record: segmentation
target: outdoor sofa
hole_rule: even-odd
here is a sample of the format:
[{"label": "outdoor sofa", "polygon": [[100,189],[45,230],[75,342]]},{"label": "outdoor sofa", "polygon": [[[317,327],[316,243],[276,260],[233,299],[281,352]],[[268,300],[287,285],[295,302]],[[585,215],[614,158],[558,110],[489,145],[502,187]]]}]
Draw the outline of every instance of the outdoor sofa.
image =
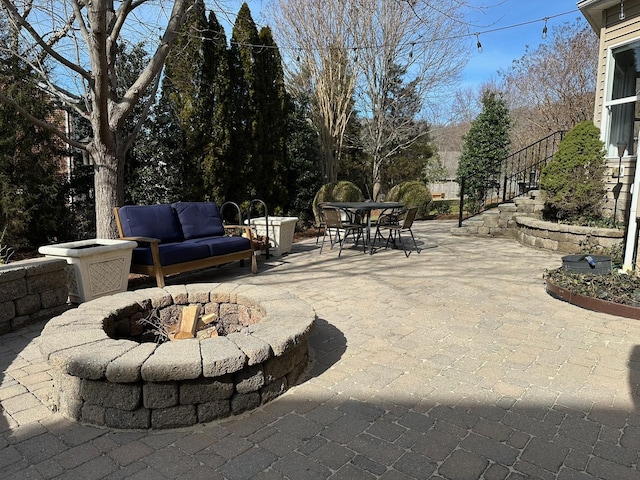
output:
[{"label": "outdoor sofa", "polygon": [[[220,265],[239,260],[250,260],[252,273],[257,273],[257,264],[251,242],[251,228],[247,226],[227,226],[223,225],[218,206],[213,202],[180,202],[171,204],[125,206],[113,208],[120,238],[138,242],[138,247],[133,250],[130,272],[155,276],[158,287],[165,287],[165,276]],[[244,236],[230,236],[229,232],[244,231]]]}]

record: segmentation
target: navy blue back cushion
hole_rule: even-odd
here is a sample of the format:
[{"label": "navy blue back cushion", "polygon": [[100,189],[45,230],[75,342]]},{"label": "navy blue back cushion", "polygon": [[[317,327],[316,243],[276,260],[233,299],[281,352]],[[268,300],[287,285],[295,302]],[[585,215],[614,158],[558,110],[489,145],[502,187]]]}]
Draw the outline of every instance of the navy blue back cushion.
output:
[{"label": "navy blue back cushion", "polygon": [[160,239],[162,243],[167,243],[181,241],[184,239],[181,227],[176,214],[171,205],[165,204],[159,204],[157,205],[131,206],[124,206],[119,209],[123,232],[125,236],[139,236],[156,238]]},{"label": "navy blue back cushion", "polygon": [[224,229],[218,206],[212,202],[179,202],[172,205],[175,209],[182,227],[182,231],[185,239],[189,239],[224,235]]}]

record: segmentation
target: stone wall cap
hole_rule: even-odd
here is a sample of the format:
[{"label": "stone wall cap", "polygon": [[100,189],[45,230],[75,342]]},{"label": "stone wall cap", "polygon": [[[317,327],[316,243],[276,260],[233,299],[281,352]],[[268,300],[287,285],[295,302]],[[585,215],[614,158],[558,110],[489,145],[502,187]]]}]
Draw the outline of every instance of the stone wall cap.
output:
[{"label": "stone wall cap", "polygon": [[171,341],[158,345],[153,354],[149,356],[142,365],[141,374],[143,380],[156,382],[178,380],[196,379],[202,374],[202,359],[200,353],[200,343],[198,339],[185,339],[178,341]]},{"label": "stone wall cap", "polygon": [[66,269],[67,263],[64,259],[54,258],[35,258],[31,259],[27,259],[0,265],[0,281],[6,281],[33,275],[47,273],[56,271]]}]

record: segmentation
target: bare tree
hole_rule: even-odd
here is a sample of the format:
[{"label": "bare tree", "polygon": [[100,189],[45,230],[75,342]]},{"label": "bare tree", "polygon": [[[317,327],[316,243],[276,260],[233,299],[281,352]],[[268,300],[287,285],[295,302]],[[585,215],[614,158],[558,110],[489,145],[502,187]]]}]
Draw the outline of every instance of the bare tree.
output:
[{"label": "bare tree", "polygon": [[[0,91],[0,100],[12,106],[33,123],[56,134],[69,145],[86,152],[95,168],[96,222],[98,237],[110,237],[116,234],[112,208],[121,204],[124,197],[123,180],[125,154],[131,146],[154,99],[165,60],[180,28],[186,12],[194,0],[175,0],[167,18],[158,21],[164,28],[151,29],[153,15],[162,16],[161,6],[151,6],[150,0],[125,0],[116,7],[114,0],[0,0],[0,15],[6,16],[14,41],[10,53],[27,62],[40,78],[41,86],[61,103],[89,121],[92,127],[92,138],[85,142],[75,139],[58,124],[35,116],[6,93]],[[118,95],[119,80],[117,67],[122,50],[118,44],[129,42],[135,43],[142,38],[148,41],[157,40],[156,49],[139,76],[125,88],[123,95]],[[122,127],[136,105],[143,98],[147,99],[137,125],[125,134]],[[137,32],[146,26],[149,30]]]},{"label": "bare tree", "polygon": [[362,141],[365,152],[372,157],[373,198],[377,199],[380,193],[383,168],[397,153],[407,148],[421,136],[427,133],[426,129],[416,128],[416,121],[427,103],[437,101],[439,92],[455,83],[467,60],[466,56],[460,54],[466,41],[467,25],[464,21],[466,4],[458,0],[432,0],[419,2],[374,0],[354,0],[356,13],[351,23],[358,33],[356,103],[364,118]]},{"label": "bare tree", "polygon": [[351,48],[355,43],[351,22],[353,5],[351,1],[339,0],[275,0],[272,14],[278,38],[278,43],[286,50],[293,53],[294,58],[290,58],[286,65],[287,82],[292,93],[301,96],[302,92],[310,93],[313,108],[314,122],[320,137],[321,154],[320,167],[325,182],[337,181],[338,169],[344,146],[345,133],[353,111],[353,96],[355,81],[352,62],[349,56]]},{"label": "bare tree", "polygon": [[355,109],[361,114],[363,128],[361,142],[365,150],[373,159],[373,197],[377,197],[380,190],[381,172],[385,162],[426,132],[415,126],[424,106],[431,100],[436,101],[438,90],[453,84],[466,60],[461,43],[467,42],[468,26],[464,20],[468,3],[461,0],[349,0],[277,0],[273,15],[280,41],[299,61],[289,63],[289,84],[311,93],[323,151],[323,171],[326,181],[336,181],[347,126]]},{"label": "bare tree", "polygon": [[574,22],[568,22],[553,28],[550,43],[544,43],[534,50],[527,48],[523,56],[513,62],[510,68],[500,73],[511,112],[516,122],[512,137],[514,146],[524,146],[551,133],[561,130],[567,130],[581,122],[592,118],[594,109],[594,95],[597,77],[597,64],[599,41],[597,36],[586,22],[578,19]]}]

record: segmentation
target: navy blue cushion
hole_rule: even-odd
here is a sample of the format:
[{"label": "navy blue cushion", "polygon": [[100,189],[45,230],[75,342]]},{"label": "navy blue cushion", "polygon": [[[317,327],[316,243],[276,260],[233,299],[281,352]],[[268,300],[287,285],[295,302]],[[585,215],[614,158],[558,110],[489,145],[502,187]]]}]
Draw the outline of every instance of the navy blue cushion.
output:
[{"label": "navy blue cushion", "polygon": [[185,239],[219,236],[224,235],[224,229],[218,206],[212,202],[179,202],[172,205],[176,211],[182,227],[182,231]]},{"label": "navy blue cushion", "polygon": [[[183,242],[178,243],[160,244],[159,249],[161,265],[165,266],[195,260],[206,258],[210,256],[210,248],[206,245],[201,245]],[[151,248],[138,247],[133,250],[132,255],[132,263],[144,265],[153,265],[153,261],[151,252]]]},{"label": "navy blue cushion", "polygon": [[251,245],[249,239],[237,236],[231,237],[224,236],[222,237],[211,237],[187,240],[183,244],[190,245],[206,246],[209,250],[211,256],[223,255],[225,254],[238,252],[251,249]]},{"label": "navy blue cushion", "polygon": [[125,236],[139,236],[157,238],[163,243],[167,243],[180,241],[184,239],[181,227],[174,209],[169,204],[160,204],[156,205],[132,206],[124,206],[119,209],[119,213],[123,230]]}]

